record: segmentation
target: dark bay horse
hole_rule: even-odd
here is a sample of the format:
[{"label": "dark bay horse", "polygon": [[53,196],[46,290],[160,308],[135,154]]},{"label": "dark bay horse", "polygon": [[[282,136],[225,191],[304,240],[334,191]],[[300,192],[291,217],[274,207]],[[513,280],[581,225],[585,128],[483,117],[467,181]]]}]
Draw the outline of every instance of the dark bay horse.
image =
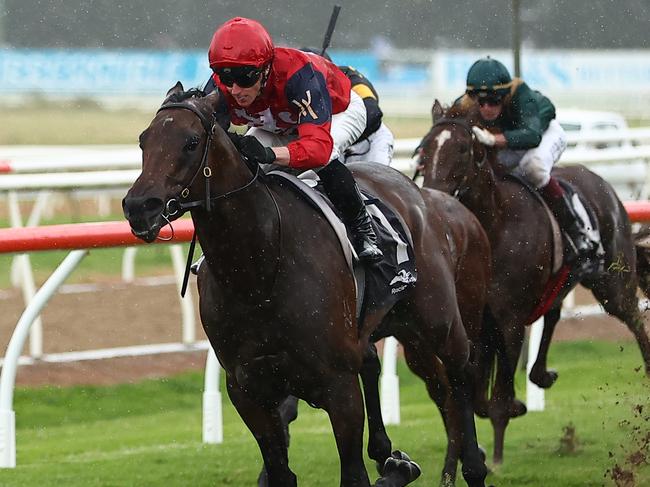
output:
[{"label": "dark bay horse", "polygon": [[[483,486],[487,470],[478,450],[467,368],[470,358],[470,346],[458,305],[453,264],[463,249],[452,249],[428,195],[397,171],[377,165],[359,164],[353,170],[361,185],[385,201],[404,220],[413,238],[418,277],[412,296],[392,309],[381,309],[367,315],[361,328],[357,322],[355,281],[340,244],[326,219],[281,178],[272,178],[262,173],[257,165],[245,162],[225,133],[212,118],[218,104],[218,92],[203,97],[200,92],[184,92],[180,83],[173,87],[148,128],[139,136],[143,155],[142,172],[123,200],[124,213],[135,235],[151,243],[163,227],[189,210],[206,260],[198,275],[201,323],[226,375],[227,391],[235,407],[258,443],[271,487],[295,487],[298,481],[288,465],[287,442],[278,408],[291,394],[328,413],[336,440],[340,462],[340,485],[344,487],[367,487],[371,485],[363,461],[364,404],[358,378],[360,373],[365,387],[376,388],[362,371],[371,336],[384,328],[403,341],[411,366],[427,371],[442,363],[450,386],[450,406],[460,418],[464,478],[470,486]],[[376,486],[389,487],[405,485],[414,479],[412,465],[400,455],[393,457],[382,425],[370,419],[373,408],[369,405],[369,454],[384,468]],[[486,294],[487,282],[477,282],[476,301]],[[489,274],[478,268],[478,281]]]},{"label": "dark bay horse", "polygon": [[[553,242],[551,222],[544,208],[528,190],[514,180],[503,178],[495,170],[495,151],[480,144],[472,134],[471,125],[480,125],[477,106],[465,111],[459,107],[451,107],[445,112],[437,100],[432,108],[433,126],[421,143],[421,163],[424,168],[424,186],[438,189],[454,195],[479,218],[491,242],[494,273],[489,292],[485,327],[494,329],[487,348],[497,354],[496,374],[488,411],[476,411],[481,415],[489,415],[495,430],[494,463],[502,462],[505,429],[510,419],[526,412],[525,406],[514,397],[514,375],[524,336],[525,326],[529,325],[551,275]],[[647,374],[650,375],[650,344],[642,316],[638,309],[636,255],[628,216],[612,187],[601,178],[581,165],[554,169],[552,174],[570,183],[593,210],[597,219],[606,256],[603,272],[584,276],[579,282],[589,289],[607,312],[625,323],[637,341]],[[557,377],[557,373],[546,369],[546,357],[554,327],[560,316],[561,301],[544,314],[544,332],[537,359],[530,376],[532,381],[543,387],[550,387]]]}]

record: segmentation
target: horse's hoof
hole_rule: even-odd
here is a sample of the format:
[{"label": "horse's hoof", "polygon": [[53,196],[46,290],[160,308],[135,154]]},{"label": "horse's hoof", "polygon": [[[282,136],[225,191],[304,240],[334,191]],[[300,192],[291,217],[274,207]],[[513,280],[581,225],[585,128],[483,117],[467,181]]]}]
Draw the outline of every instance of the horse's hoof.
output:
[{"label": "horse's hoof", "polygon": [[509,412],[509,417],[514,418],[525,415],[527,411],[527,408],[525,404],[517,399],[513,399],[510,405]]},{"label": "horse's hoof", "polygon": [[550,369],[540,374],[532,374],[532,370],[529,378],[535,384],[539,387],[545,389],[549,388],[554,384],[558,377],[558,372],[552,369]]},{"label": "horse's hoof", "polygon": [[388,459],[394,458],[398,460],[402,460],[411,461],[407,454],[398,450],[396,450],[391,453],[391,457],[390,457],[382,464],[377,461],[375,463],[377,471],[380,476],[384,476],[384,468]]},{"label": "horse's hoof", "polygon": [[406,453],[396,450],[392,454],[385,462],[382,471],[382,478],[378,479],[375,487],[389,486],[404,486],[416,480],[421,474],[421,469],[417,463],[412,461]]}]

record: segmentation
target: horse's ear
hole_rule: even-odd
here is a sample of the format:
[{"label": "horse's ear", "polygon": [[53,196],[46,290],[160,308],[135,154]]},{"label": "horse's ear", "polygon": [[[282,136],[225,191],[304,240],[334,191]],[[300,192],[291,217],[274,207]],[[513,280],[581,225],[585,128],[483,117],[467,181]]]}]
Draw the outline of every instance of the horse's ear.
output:
[{"label": "horse's ear", "polygon": [[176,81],[178,82],[167,92],[166,97],[168,97],[173,94],[177,93],[181,93],[185,91],[184,90],[182,83],[180,81]]},{"label": "horse's ear", "polygon": [[435,99],[434,103],[431,110],[432,118],[432,122],[435,124],[438,119],[442,118],[443,114],[444,111],[442,106],[438,99]]}]

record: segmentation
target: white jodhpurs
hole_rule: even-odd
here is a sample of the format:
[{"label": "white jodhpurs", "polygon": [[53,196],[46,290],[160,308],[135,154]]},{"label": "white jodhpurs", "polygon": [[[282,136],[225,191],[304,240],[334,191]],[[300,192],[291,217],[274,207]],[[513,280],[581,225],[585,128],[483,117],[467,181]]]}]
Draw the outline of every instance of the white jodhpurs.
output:
[{"label": "white jodhpurs", "polygon": [[525,152],[522,157],[515,172],[536,188],[539,189],[547,185],[550,179],[550,175],[553,165],[557,162],[567,146],[566,135],[563,129],[555,119],[550,122],[548,129],[543,134],[540,144],[536,147]]},{"label": "white jodhpurs", "polygon": [[[333,140],[333,150],[328,160],[339,159],[343,160],[343,155],[346,149],[356,141],[361,135],[365,129],[366,123],[366,111],[364,103],[359,95],[352,91],[350,92],[350,102],[345,111],[332,116],[330,132]],[[251,127],[245,134],[255,136],[264,146],[273,147],[285,146],[290,142],[297,139],[297,134],[279,135],[268,131],[258,127]]]},{"label": "white jodhpurs", "polygon": [[392,162],[394,143],[394,136],[390,129],[383,123],[382,123],[377,131],[374,132],[365,139],[350,146],[345,152],[345,162],[373,162],[389,166]]}]

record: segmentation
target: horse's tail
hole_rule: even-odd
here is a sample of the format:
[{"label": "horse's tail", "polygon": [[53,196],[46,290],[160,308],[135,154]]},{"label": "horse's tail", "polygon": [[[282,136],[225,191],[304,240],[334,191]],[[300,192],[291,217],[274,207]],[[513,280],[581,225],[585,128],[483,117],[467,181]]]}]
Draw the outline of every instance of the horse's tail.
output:
[{"label": "horse's tail", "polygon": [[648,298],[650,298],[650,227],[645,227],[634,235],[634,242],[636,254],[636,269],[639,285],[639,287]]}]

